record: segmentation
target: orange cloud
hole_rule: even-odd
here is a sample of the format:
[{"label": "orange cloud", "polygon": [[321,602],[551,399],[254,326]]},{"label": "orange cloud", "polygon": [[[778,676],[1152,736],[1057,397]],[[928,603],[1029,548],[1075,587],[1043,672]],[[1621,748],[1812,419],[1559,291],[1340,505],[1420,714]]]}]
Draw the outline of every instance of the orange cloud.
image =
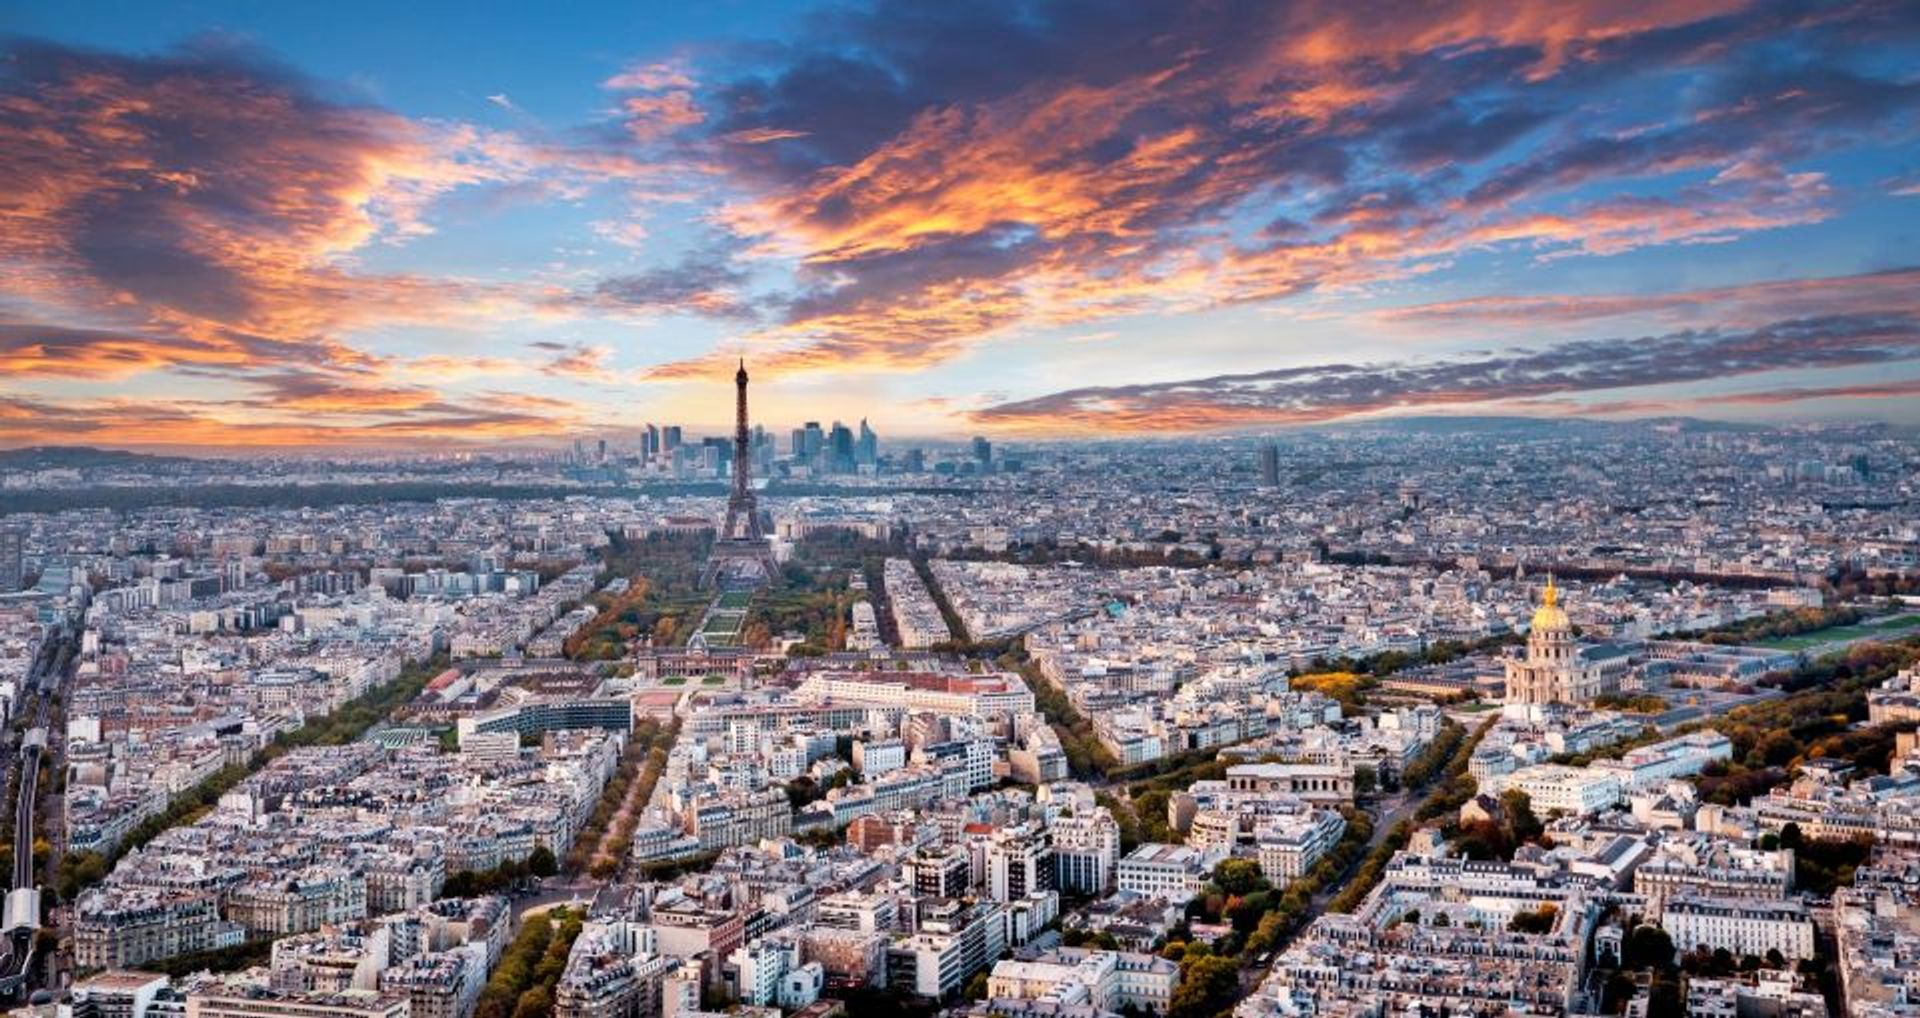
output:
[{"label": "orange cloud", "polygon": [[[1829,12],[1792,24],[1736,0],[1607,3],[1519,0],[1486,4],[1309,4],[1195,15],[1113,44],[1131,59],[1074,74],[1035,71],[1014,88],[919,107],[893,132],[845,160],[794,173],[773,156],[745,159],[754,196],[723,208],[719,219],[764,258],[797,261],[804,286],[779,320],[738,340],[769,371],[920,370],[1000,335],[1143,312],[1181,312],[1403,279],[1443,267],[1465,252],[1493,248],[1533,248],[1542,259],[1617,255],[1646,247],[1709,243],[1824,220],[1834,214],[1831,187],[1821,174],[1784,169],[1778,129],[1825,108],[1868,120],[1898,105],[1867,81],[1828,83],[1817,99],[1752,103],[1752,112],[1700,125],[1680,101],[1669,126],[1626,125],[1590,141],[1570,131],[1506,163],[1463,173],[1585,99],[1576,74],[1723,58],[1731,45],[1848,19]],[[818,139],[839,93],[754,93],[751,106],[768,117],[720,119],[721,140],[758,130]],[[1550,202],[1573,185],[1601,178],[1662,177],[1706,169],[1721,173],[1659,194]],[[654,378],[704,376],[718,356],[657,367]],[[913,37],[883,66],[897,74],[928,41]],[[888,39],[860,37],[885,53]],[[1707,89],[1702,107],[1724,104]],[[1478,89],[1484,102],[1456,101]]]},{"label": "orange cloud", "polygon": [[650,141],[684,128],[703,123],[706,115],[695,105],[691,92],[676,90],[657,95],[628,97],[622,101],[622,108],[627,117],[627,130],[637,140]]},{"label": "orange cloud", "polygon": [[580,427],[587,418],[582,407],[558,401],[499,394],[458,407],[401,390],[336,391],[282,400],[275,410],[265,411],[245,405],[119,399],[63,402],[0,394],[0,445],[44,444],[51,441],[106,442],[118,447],[217,448],[282,448],[341,447],[418,449],[421,441],[454,445],[551,439]]},{"label": "orange cloud", "polygon": [[188,341],[162,341],[130,332],[66,327],[37,322],[0,321],[0,376],[15,377],[118,379],[160,368],[183,364],[218,367],[247,362],[246,352],[231,344],[201,344]]},{"label": "orange cloud", "polygon": [[[0,322],[0,373],[10,378],[117,380],[153,372],[179,371],[225,378],[240,394],[222,403],[170,404],[163,415],[111,400],[94,407],[14,400],[14,432],[89,433],[124,421],[128,442],[188,435],[246,444],[365,432],[373,436],[519,435],[552,430],[573,408],[524,404],[515,412],[464,411],[451,406],[439,387],[454,379],[555,369],[529,358],[438,355],[408,358],[372,352],[348,338],[375,325],[472,326],[504,319],[579,315],[591,302],[557,285],[472,280],[363,269],[357,257],[372,244],[401,243],[430,231],[429,211],[455,189],[532,182],[570,196],[601,183],[658,180],[665,170],[618,149],[567,148],[457,124],[414,121],[380,109],[326,101],[292,73],[213,49],[140,59],[17,41],[0,56],[0,248],[6,298],[27,314]],[[588,366],[577,358],[557,370],[583,376]]]},{"label": "orange cloud", "polygon": [[1488,0],[1478,3],[1411,5],[1376,2],[1290,4],[1288,16],[1276,38],[1276,62],[1325,66],[1365,59],[1397,59],[1409,53],[1464,47],[1530,47],[1541,52],[1532,74],[1552,74],[1571,56],[1601,43],[1662,28],[1687,24],[1748,7],[1748,0]]},{"label": "orange cloud", "polygon": [[[345,258],[373,242],[427,233],[424,211],[454,188],[502,179],[513,171],[476,157],[482,141],[472,129],[416,123],[377,109],[336,105],[313,97],[296,80],[259,66],[208,55],[153,61],[22,45],[11,54],[11,76],[0,88],[0,174],[10,182],[0,193],[0,267],[8,272],[10,295],[43,308],[83,309],[127,321],[143,339],[92,348],[125,370],[177,364],[274,367],[295,353],[308,362],[362,367],[371,359],[342,345],[335,336],[370,323],[443,321],[492,312],[525,299],[507,288],[407,275],[357,273]],[[63,365],[41,356],[35,370],[62,371]]]},{"label": "orange cloud", "polygon": [[[1825,183],[1817,175],[1803,174],[1784,179],[1757,178],[1706,185],[1671,199],[1616,199],[1562,212],[1436,216],[1409,223],[1397,217],[1355,216],[1326,238],[1247,251],[1226,247],[1172,251],[1150,248],[1134,257],[1120,229],[1095,230],[1095,239],[1064,225],[1065,238],[1050,254],[999,268],[994,259],[1007,252],[991,242],[973,245],[969,254],[897,233],[884,243],[915,245],[913,253],[866,253],[870,241],[836,237],[864,251],[854,261],[871,267],[886,259],[931,253],[930,265],[955,265],[950,275],[913,275],[899,286],[849,287],[795,307],[786,322],[750,334],[741,345],[767,373],[920,369],[955,357],[982,340],[1017,328],[1049,328],[1144,311],[1192,311],[1220,305],[1281,299],[1310,289],[1358,286],[1419,273],[1468,250],[1508,246],[1536,249],[1547,259],[1577,253],[1608,255],[1657,244],[1711,243],[1755,231],[1820,220],[1827,215]],[[722,351],[708,358],[660,366],[650,373],[656,380],[705,377],[733,353]]]},{"label": "orange cloud", "polygon": [[684,65],[675,60],[632,65],[601,83],[603,88],[619,91],[636,90],[688,89],[694,87],[694,81]]}]

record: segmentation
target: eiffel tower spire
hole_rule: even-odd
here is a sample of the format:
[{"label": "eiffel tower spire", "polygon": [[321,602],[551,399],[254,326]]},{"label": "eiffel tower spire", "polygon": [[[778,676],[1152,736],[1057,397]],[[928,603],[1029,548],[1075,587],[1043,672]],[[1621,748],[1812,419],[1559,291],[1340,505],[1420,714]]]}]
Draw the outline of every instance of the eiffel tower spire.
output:
[{"label": "eiffel tower spire", "polygon": [[770,579],[775,573],[770,546],[761,522],[751,484],[753,452],[749,427],[747,389],[749,378],[742,357],[735,376],[736,394],[736,417],[733,447],[732,483],[725,520],[716,540],[705,578],[709,584],[723,574],[739,575],[758,573],[758,579]]},{"label": "eiffel tower spire", "polygon": [[752,452],[749,425],[747,392],[748,376],[742,359],[735,377],[736,389],[736,420],[733,446],[732,485],[725,524],[720,537],[725,540],[764,540],[751,486]]}]

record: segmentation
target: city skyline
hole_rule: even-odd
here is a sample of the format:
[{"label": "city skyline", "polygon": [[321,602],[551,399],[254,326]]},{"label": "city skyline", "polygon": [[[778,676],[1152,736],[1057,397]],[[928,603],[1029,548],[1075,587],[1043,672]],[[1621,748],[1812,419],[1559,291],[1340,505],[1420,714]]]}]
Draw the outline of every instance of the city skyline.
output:
[{"label": "city skyline", "polygon": [[674,425],[521,451],[433,444],[393,455],[162,456],[71,447],[0,451],[0,765],[11,825],[0,994],[23,1013],[168,1018],[1279,1018],[1377,1012],[1912,1017],[1911,963],[1920,942],[1920,431],[1874,423],[1796,427],[1442,417],[1200,440],[899,442],[871,427],[763,428],[754,370],[734,361],[731,436]]},{"label": "city skyline", "polygon": [[888,438],[1064,438],[1262,431],[1400,415],[1685,416],[1752,421],[1877,420],[1920,425],[1920,145],[1920,10],[1893,1],[1801,6],[1767,1],[1456,5],[782,5],[742,1],[655,12],[594,5],[543,18],[516,12],[233,4],[0,5],[0,173],[12,182],[0,212],[0,446],[73,445],[190,451],[472,449],[636,434],[651,420],[726,434],[726,383],[741,357],[755,376],[755,418],[780,440],[801,421],[868,418]]}]

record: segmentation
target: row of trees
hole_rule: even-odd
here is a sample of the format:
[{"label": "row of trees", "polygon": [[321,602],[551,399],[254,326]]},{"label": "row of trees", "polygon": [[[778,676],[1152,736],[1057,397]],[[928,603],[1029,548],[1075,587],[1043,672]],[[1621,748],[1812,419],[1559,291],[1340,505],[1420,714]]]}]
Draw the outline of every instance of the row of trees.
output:
[{"label": "row of trees", "polygon": [[1173,755],[1126,769],[1125,774],[1131,782],[1130,790],[1136,797],[1152,792],[1170,793],[1184,790],[1197,780],[1215,780],[1224,778],[1229,762],[1221,758],[1217,750],[1208,749]]},{"label": "row of trees", "polygon": [[1855,624],[1867,617],[1855,607],[1837,606],[1809,607],[1771,613],[1693,633],[1691,638],[1707,643],[1733,645],[1749,644],[1765,640],[1796,636],[1831,628]]},{"label": "row of trees", "polygon": [[588,872],[598,880],[611,876],[624,856],[641,811],[665,765],[678,722],[664,729],[657,720],[647,719],[635,728],[625,746],[617,770],[606,786],[591,816],[576,837],[567,857],[566,871],[573,874]]},{"label": "row of trees", "polygon": [[1293,677],[1290,681],[1291,689],[1316,692],[1338,701],[1342,707],[1343,713],[1350,716],[1358,714],[1365,701],[1365,693],[1379,685],[1379,678],[1373,674],[1344,670],[1309,673]]},{"label": "row of trees", "polygon": [[[1315,658],[1303,672],[1303,676],[1330,673],[1356,674],[1377,679],[1408,668],[1443,664],[1524,641],[1524,634],[1504,633],[1472,641],[1440,640],[1427,645],[1418,652],[1391,650],[1359,657],[1341,656],[1330,658]],[[1376,686],[1375,682],[1362,685],[1362,690]]]},{"label": "row of trees", "polygon": [[911,560],[919,577],[955,639],[959,641],[970,641],[971,637],[967,628],[931,569],[930,561],[925,554],[914,555]]},{"label": "row of trees", "polygon": [[1162,547],[1131,549],[1104,549],[1082,543],[1062,544],[1052,538],[1010,546],[1005,552],[992,552],[979,548],[956,549],[943,553],[949,559],[978,561],[1003,561],[1032,565],[1041,565],[1074,562],[1115,569],[1139,568],[1155,566],[1241,568],[1243,563],[1224,563],[1219,560],[1216,542],[1211,542],[1210,554],[1201,554],[1176,545],[1183,535],[1173,532],[1164,532],[1156,543]]},{"label": "row of trees", "polygon": [[181,954],[165,958],[151,959],[140,966],[143,970],[152,971],[178,978],[201,972],[231,972],[265,964],[269,961],[274,937],[247,940],[232,947]]},{"label": "row of trees", "polygon": [[1034,694],[1037,708],[1052,726],[1068,759],[1070,769],[1074,776],[1082,779],[1117,772],[1119,761],[1100,739],[1091,721],[1075,707],[1062,690],[1045,676],[1036,662],[1024,659],[1017,669]]},{"label": "row of trees", "polygon": [[1450,719],[1446,719],[1433,741],[1418,754],[1414,760],[1403,769],[1400,781],[1405,788],[1422,788],[1452,763],[1457,755],[1462,741],[1468,735],[1464,728]]},{"label": "row of trees", "polygon": [[531,877],[548,877],[560,872],[554,852],[545,846],[538,846],[530,854],[527,860],[507,860],[491,869],[483,871],[462,870],[448,876],[441,891],[441,896],[458,898],[500,893]]},{"label": "row of trees", "polygon": [[223,794],[291,749],[348,744],[388,717],[398,707],[411,701],[432,677],[447,667],[446,657],[437,656],[427,662],[410,665],[395,680],[368,691],[324,717],[310,718],[302,727],[279,735],[244,764],[229,764],[171,800],[165,809],[141,822],[121,840],[111,860],[93,852],[69,853],[61,859],[55,889],[62,900],[73,900],[81,891],[104,878],[119,857],[140,847],[173,826],[193,822],[211,810]]},{"label": "row of trees", "polygon": [[554,1012],[554,988],[564,971],[570,950],[583,925],[583,915],[566,909],[555,909],[550,912],[528,916],[482,990],[474,1014],[474,1018],[545,1018]]},{"label": "row of trees", "polygon": [[1414,825],[1403,818],[1393,826],[1387,835],[1366,857],[1357,871],[1342,890],[1327,904],[1330,912],[1351,913],[1379,881],[1387,864],[1395,853],[1405,848],[1411,838]]},{"label": "row of trees", "polygon": [[613,533],[599,558],[608,572],[628,579],[630,586],[624,594],[595,593],[592,601],[601,611],[566,642],[567,656],[589,660],[616,660],[624,656],[627,642],[645,636],[659,646],[682,643],[707,598],[699,589],[699,580],[714,539],[711,530],[694,533],[660,533],[636,539]]},{"label": "row of trees", "polygon": [[1828,578],[1836,597],[1843,600],[1861,596],[1890,597],[1920,593],[1920,574],[1910,573],[1898,576],[1882,574],[1869,576],[1862,567],[1853,566],[1840,569]]},{"label": "row of trees", "polygon": [[1655,694],[1606,694],[1595,699],[1592,705],[1596,708],[1643,714],[1656,714],[1666,711],[1670,705],[1665,699]]},{"label": "row of trees", "polygon": [[[1451,738],[1452,747],[1438,775],[1433,775],[1431,767],[1407,767],[1406,787],[1420,789],[1431,779],[1442,783],[1427,795],[1415,812],[1416,819],[1425,820],[1456,810],[1477,791],[1477,783],[1466,771],[1474,749],[1497,719],[1490,717],[1468,738]],[[1328,906],[1331,912],[1352,912],[1378,882],[1392,856],[1406,846],[1414,829],[1413,823],[1403,819],[1397,823],[1361,864],[1360,868]],[[1415,764],[1424,764],[1434,753],[1435,747],[1430,747]]]}]

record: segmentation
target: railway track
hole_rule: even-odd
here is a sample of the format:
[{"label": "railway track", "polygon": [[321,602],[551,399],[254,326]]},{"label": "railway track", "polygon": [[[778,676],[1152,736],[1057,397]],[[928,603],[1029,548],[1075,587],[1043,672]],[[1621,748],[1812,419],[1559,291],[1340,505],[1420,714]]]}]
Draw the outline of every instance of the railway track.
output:
[{"label": "railway track", "polygon": [[49,707],[72,663],[77,649],[71,637],[57,628],[42,643],[21,693],[21,711],[31,711],[31,720],[9,765],[18,768],[18,792],[14,803],[13,866],[3,912],[4,957],[0,957],[0,995],[17,999],[32,991],[35,937],[40,927],[41,897],[34,857],[35,826],[38,809],[38,788],[41,764],[49,749]]}]

